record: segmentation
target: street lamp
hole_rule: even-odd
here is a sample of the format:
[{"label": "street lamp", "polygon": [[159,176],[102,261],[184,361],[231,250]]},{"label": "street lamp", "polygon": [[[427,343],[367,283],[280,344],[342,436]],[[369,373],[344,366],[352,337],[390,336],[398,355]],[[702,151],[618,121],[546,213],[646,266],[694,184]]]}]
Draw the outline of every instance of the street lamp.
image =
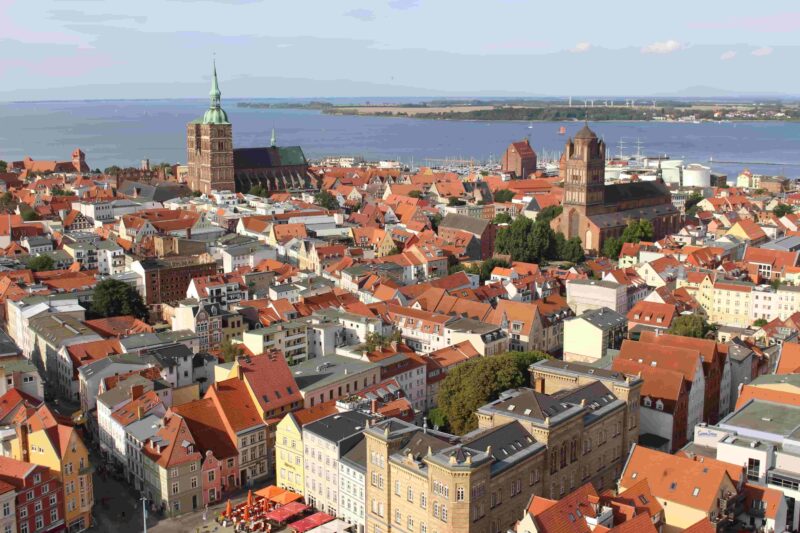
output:
[{"label": "street lamp", "polygon": [[146,507],[147,503],[147,499],[143,494],[140,499],[142,503],[142,507],[143,527],[143,533],[147,533],[147,526],[146,522],[147,516],[147,511]]}]

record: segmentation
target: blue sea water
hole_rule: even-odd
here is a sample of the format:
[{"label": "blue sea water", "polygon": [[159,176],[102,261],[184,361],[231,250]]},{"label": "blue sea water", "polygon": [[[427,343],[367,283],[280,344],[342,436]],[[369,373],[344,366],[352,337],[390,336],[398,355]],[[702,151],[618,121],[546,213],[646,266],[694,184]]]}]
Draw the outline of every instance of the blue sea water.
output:
[{"label": "blue sea water", "polygon": [[[528,123],[516,122],[454,121],[327,115],[311,110],[285,109],[255,109],[236,106],[236,100],[223,102],[233,125],[235,147],[267,146],[272,128],[276,129],[279,145],[301,145],[309,159],[333,155],[359,155],[369,160],[394,159],[425,165],[425,158],[498,159],[508,144],[528,136],[536,151],[554,153],[562,151],[566,137],[558,134],[559,126],[565,126],[568,134],[573,134],[583,125],[578,122],[557,123],[543,122]],[[27,154],[36,159],[68,159],[73,147],[83,148],[91,168],[103,168],[112,165],[137,166],[144,157],[154,162],[185,162],[185,123],[201,116],[207,105],[207,100],[180,100],[43,102],[0,103],[0,160],[19,160]],[[625,154],[635,153],[637,140],[641,142],[641,151],[648,155],[667,154],[671,157],[706,164],[713,157],[712,170],[734,177],[746,166],[755,172],[800,177],[800,122],[771,122],[723,123],[600,122],[591,125],[616,155],[620,139],[626,143]]]}]

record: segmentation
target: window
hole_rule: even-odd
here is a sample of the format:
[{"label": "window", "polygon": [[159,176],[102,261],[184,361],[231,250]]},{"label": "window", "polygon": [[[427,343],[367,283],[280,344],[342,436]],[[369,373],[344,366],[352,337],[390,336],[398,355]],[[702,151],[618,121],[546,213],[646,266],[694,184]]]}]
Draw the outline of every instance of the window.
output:
[{"label": "window", "polygon": [[413,503],[413,498],[414,498],[413,494],[413,490],[411,486],[410,485],[407,489],[407,499],[408,501]]},{"label": "window", "polygon": [[179,491],[179,486],[178,482],[174,482],[173,484],[172,482],[172,494],[177,494]]},{"label": "window", "polygon": [[413,517],[409,516],[407,519],[407,527],[408,531],[413,532],[414,528],[414,522]]},{"label": "window", "polygon": [[427,508],[427,500],[426,493],[422,492],[421,494],[420,492],[420,506],[423,510]]},{"label": "window", "polygon": [[447,509],[446,505],[443,504],[441,507],[441,519],[443,522],[447,522],[448,517],[447,514]]},{"label": "window", "polygon": [[758,481],[760,477],[760,459],[748,458],[747,472],[747,476],[748,480],[754,481]]},{"label": "window", "polygon": [[35,524],[36,530],[41,530],[44,526],[44,519],[41,515],[37,515],[35,518]]},{"label": "window", "polygon": [[399,481],[395,481],[395,495],[398,495],[398,497],[401,493],[401,488],[400,483]]},{"label": "window", "polygon": [[439,516],[439,504],[436,502],[434,502],[433,505],[433,516],[436,518],[440,517]]},{"label": "window", "polygon": [[459,501],[463,501],[465,496],[464,492],[464,488],[462,485],[458,485],[456,489],[456,500]]},{"label": "window", "polygon": [[396,510],[395,513],[395,523],[399,525],[402,524],[402,519],[401,512],[398,510]]},{"label": "window", "polygon": [[58,510],[56,509],[52,509],[50,512],[50,523],[58,521]]}]

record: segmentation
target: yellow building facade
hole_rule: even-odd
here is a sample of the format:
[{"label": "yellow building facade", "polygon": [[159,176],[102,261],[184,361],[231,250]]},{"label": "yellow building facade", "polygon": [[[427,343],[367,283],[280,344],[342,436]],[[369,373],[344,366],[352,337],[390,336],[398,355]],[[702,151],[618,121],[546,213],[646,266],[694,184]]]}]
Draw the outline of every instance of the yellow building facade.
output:
[{"label": "yellow building facade", "polygon": [[92,467],[89,456],[89,452],[75,428],[56,422],[47,408],[44,407],[28,416],[28,420],[17,425],[17,444],[11,447],[17,455],[13,458],[48,467],[62,484],[64,492],[63,510],[68,531],[82,531],[92,525],[91,515],[94,502],[93,495]]},{"label": "yellow building facade", "polygon": [[304,472],[302,428],[292,414],[287,414],[277,425],[275,446],[276,450],[275,466],[276,474],[276,483],[279,487],[287,489],[300,494],[304,494]]}]

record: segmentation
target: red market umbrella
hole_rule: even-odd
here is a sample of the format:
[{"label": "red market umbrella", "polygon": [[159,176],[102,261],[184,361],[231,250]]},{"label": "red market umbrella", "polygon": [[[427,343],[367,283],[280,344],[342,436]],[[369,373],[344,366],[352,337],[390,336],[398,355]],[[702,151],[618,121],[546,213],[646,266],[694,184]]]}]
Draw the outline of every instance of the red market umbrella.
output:
[{"label": "red market umbrella", "polygon": [[249,490],[248,492],[247,503],[248,507],[253,505],[253,494],[252,490]]},{"label": "red market umbrella", "polygon": [[232,514],[232,505],[230,499],[227,502],[226,508],[224,514],[225,518],[230,518]]},{"label": "red market umbrella", "polygon": [[248,505],[246,508],[245,506],[243,517],[244,521],[246,522],[250,520],[250,508]]}]

